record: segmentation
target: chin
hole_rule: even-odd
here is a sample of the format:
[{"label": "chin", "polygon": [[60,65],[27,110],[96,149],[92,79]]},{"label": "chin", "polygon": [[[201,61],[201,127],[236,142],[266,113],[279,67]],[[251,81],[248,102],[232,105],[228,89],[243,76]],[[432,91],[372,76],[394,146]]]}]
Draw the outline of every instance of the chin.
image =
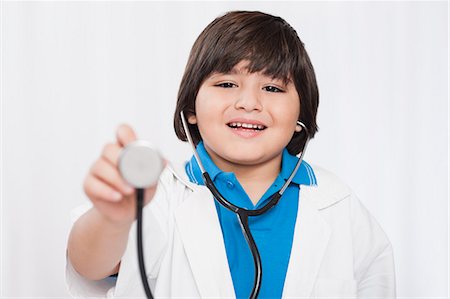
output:
[{"label": "chin", "polygon": [[231,162],[236,164],[247,165],[251,165],[258,164],[265,161],[267,158],[265,155],[256,153],[242,154],[237,154],[236,151],[235,152],[227,157],[227,160]]}]

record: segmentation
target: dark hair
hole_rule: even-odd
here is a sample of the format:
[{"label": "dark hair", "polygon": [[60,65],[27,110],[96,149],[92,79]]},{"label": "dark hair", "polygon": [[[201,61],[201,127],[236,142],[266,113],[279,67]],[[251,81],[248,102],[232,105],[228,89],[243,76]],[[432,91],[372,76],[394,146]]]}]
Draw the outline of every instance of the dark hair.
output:
[{"label": "dark hair", "polygon": [[[232,70],[234,66],[243,60],[249,60],[248,73],[260,72],[278,79],[282,79],[286,82],[291,79],[296,87],[300,101],[300,114],[298,119],[304,123],[312,139],[318,129],[316,122],[316,117],[319,99],[319,95],[314,70],[303,44],[296,32],[286,21],[279,17],[260,12],[246,11],[232,11],[216,19],[207,26],[199,36],[193,45],[180,86],[174,118],[174,126],[177,137],[183,141],[187,140],[181,121],[180,112],[184,111],[186,118],[190,115],[195,115],[195,101],[199,89],[204,80],[213,72],[226,73]],[[303,131],[299,133],[295,133],[287,146],[288,151],[292,154],[298,154],[302,149],[306,141],[306,135]],[[201,139],[197,125],[188,125],[196,145]]]}]

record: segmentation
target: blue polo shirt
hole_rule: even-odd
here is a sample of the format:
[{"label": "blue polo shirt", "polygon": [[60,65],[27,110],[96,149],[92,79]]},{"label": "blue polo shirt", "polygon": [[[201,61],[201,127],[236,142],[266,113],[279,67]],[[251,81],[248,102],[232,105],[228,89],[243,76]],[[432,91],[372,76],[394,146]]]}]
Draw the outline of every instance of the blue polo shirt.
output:
[{"label": "blue polo shirt", "polygon": [[[277,205],[262,215],[249,217],[249,225],[261,256],[263,273],[259,298],[281,298],[290,256],[298,208],[300,185],[316,185],[316,178],[310,165],[303,160],[299,169]],[[252,256],[241,230],[239,223],[235,214],[222,206],[215,200],[217,212],[222,231],[227,257],[235,292],[237,298],[248,298],[253,287],[254,281],[254,265]],[[236,205],[248,209],[258,209],[267,203],[271,195],[280,190],[284,182],[288,179],[298,160],[296,156],[290,155],[286,149],[283,150],[281,172],[256,205],[254,205],[233,173],[224,172],[217,167],[211,159],[202,142],[197,145],[197,151],[206,171],[208,172],[216,187],[227,200]],[[185,166],[186,173],[192,182],[200,185],[204,185],[201,171],[196,160],[193,156]]]}]

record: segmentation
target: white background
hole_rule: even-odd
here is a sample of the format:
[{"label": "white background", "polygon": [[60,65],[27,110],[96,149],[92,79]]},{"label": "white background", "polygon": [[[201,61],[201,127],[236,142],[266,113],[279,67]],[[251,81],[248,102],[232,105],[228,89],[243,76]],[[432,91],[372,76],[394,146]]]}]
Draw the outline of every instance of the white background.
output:
[{"label": "white background", "polygon": [[2,83],[1,130],[2,143],[1,186],[1,298],[36,297],[68,297],[64,283],[65,246],[70,226],[70,210],[87,201],[82,191],[82,181],[91,164],[98,156],[104,143],[114,140],[115,128],[123,121],[135,127],[140,137],[153,141],[168,159],[180,161],[190,157],[189,146],[178,141],[171,126],[178,87],[191,46],[202,29],[216,17],[229,10],[258,10],[282,16],[295,28],[306,47],[316,71],[320,92],[318,123],[321,130],[311,142],[305,160],[332,170],[351,186],[388,234],[394,248],[399,298],[448,298],[448,111],[448,2],[392,2],[20,2],[3,2],[1,16]]}]

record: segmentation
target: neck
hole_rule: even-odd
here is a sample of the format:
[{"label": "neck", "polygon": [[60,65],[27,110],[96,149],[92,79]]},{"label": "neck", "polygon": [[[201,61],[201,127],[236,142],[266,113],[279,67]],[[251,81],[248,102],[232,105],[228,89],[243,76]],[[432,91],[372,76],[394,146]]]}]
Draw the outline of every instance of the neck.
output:
[{"label": "neck", "polygon": [[223,170],[226,171],[233,172],[241,183],[242,184],[246,184],[262,182],[268,182],[270,186],[279,174],[281,167],[281,155],[267,162],[255,165],[237,165],[228,169],[230,170]]},{"label": "neck", "polygon": [[280,172],[281,168],[282,153],[280,153],[275,157],[259,163],[244,164],[226,160],[210,151],[206,148],[212,160],[222,171],[229,172],[233,172],[240,183],[254,204],[258,202],[262,196],[275,180]]}]

